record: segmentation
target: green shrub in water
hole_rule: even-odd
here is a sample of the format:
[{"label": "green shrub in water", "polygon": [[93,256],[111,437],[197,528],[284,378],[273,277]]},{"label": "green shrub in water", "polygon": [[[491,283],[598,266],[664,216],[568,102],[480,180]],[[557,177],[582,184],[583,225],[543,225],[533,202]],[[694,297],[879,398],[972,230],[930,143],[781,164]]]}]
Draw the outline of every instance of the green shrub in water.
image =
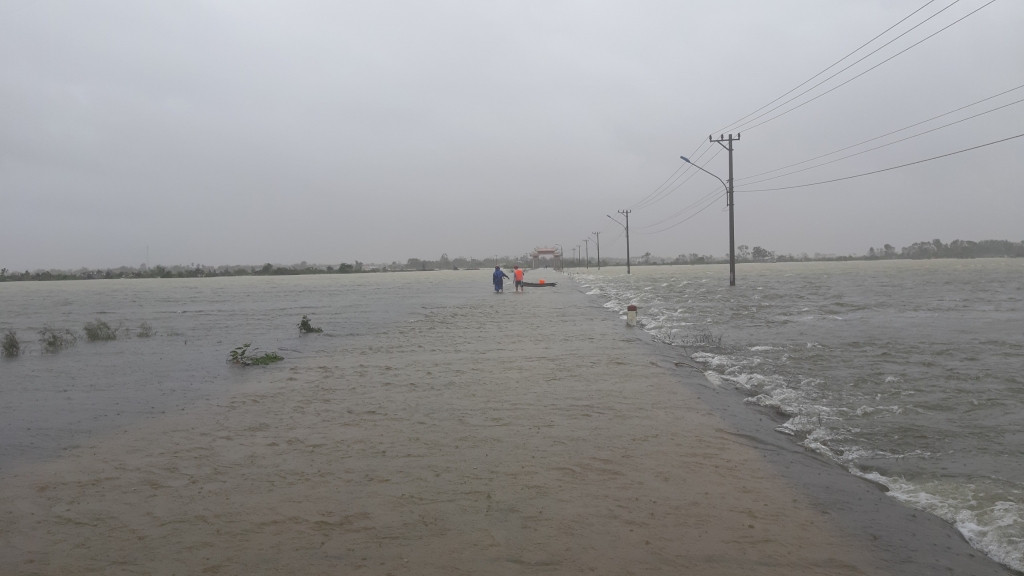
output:
[{"label": "green shrub in water", "polygon": [[48,327],[44,327],[40,332],[40,341],[43,347],[43,351],[47,353],[56,353],[63,349],[75,345],[77,341],[77,337],[71,330],[63,329],[57,329]]},{"label": "green shrub in water", "polygon": [[4,332],[2,340],[0,340],[0,355],[11,357],[20,355],[20,343],[14,330],[8,330]]},{"label": "green shrub in water", "polygon": [[102,320],[97,319],[96,321],[86,324],[84,328],[88,340],[93,341],[108,341],[117,339],[117,330],[110,327],[107,323]]},{"label": "green shrub in water", "polygon": [[154,332],[151,326],[146,322],[142,322],[138,328],[136,335],[142,338],[148,338],[154,335]]},{"label": "green shrub in water", "polygon": [[299,324],[299,329],[300,333],[320,333],[324,330],[320,327],[313,327],[307,315],[303,315],[303,316]]},{"label": "green shrub in water", "polygon": [[228,361],[242,366],[263,365],[267,365],[281,361],[285,359],[275,352],[269,352],[261,354],[254,353],[249,355],[251,343],[247,343],[232,350],[229,354]]}]

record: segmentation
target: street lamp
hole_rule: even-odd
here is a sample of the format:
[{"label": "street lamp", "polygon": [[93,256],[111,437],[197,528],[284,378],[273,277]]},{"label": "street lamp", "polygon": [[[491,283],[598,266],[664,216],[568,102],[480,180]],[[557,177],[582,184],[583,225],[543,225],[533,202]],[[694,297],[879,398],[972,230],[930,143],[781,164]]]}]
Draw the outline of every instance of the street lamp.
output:
[{"label": "street lamp", "polygon": [[[730,251],[729,255],[730,261],[730,286],[735,286],[735,250],[733,218],[733,190],[731,186],[726,184],[721,178],[700,166],[695,164],[688,158],[684,156],[679,156],[685,162],[714,177],[721,182],[726,191],[727,199],[727,204],[730,214]],[[732,180],[731,148],[729,148],[730,152],[730,185]]]}]

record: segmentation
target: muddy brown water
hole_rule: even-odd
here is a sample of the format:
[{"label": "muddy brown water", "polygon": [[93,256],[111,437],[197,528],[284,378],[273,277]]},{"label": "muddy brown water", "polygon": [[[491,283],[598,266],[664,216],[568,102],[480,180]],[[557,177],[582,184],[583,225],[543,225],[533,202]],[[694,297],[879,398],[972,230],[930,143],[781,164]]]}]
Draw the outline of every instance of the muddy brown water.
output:
[{"label": "muddy brown water", "polygon": [[[823,461],[765,441],[756,422],[743,430],[731,421],[729,397],[708,389],[700,373],[677,367],[640,331],[626,329],[567,283],[555,288],[494,296],[482,277],[480,297],[423,303],[369,329],[322,343],[271,368],[226,372],[231,384],[182,401],[180,408],[75,433],[77,445],[42,457],[17,459],[0,477],[0,567],[11,574],[338,574],[517,574],[550,573],[617,574],[861,574],[1006,573],[943,530],[935,517],[913,520],[910,510]],[[872,534],[822,497],[830,477],[844,478],[835,498],[850,507],[887,506]],[[396,278],[388,289],[418,291],[417,282]],[[438,285],[461,278],[433,276]]]}]

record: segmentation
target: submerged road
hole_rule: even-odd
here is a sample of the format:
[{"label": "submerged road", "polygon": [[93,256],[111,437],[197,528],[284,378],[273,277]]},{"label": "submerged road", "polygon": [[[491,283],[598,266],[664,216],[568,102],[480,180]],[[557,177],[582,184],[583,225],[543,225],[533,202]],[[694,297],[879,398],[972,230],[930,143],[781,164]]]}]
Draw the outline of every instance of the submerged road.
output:
[{"label": "submerged road", "polygon": [[596,307],[567,282],[558,287],[498,295],[460,307],[435,309],[375,336],[349,336],[336,357],[249,369],[250,381],[220,399],[96,437],[52,460],[23,464],[0,477],[0,572],[10,574],[547,574],[1002,574],[1006,571],[959,541],[932,543],[930,534],[917,539],[918,551],[886,536],[894,527],[879,526],[878,535],[869,535],[826,508],[811,488],[780,472],[768,447],[726,420],[699,372],[676,369],[648,349],[645,336]]}]

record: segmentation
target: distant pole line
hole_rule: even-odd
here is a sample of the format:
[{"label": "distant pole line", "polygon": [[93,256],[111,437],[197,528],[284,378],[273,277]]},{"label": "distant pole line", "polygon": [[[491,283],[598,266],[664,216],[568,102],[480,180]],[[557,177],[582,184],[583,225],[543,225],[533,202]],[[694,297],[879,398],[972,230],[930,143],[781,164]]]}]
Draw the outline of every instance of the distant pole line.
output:
[{"label": "distant pole line", "polygon": [[1017,135],[975,146],[940,155],[912,162],[886,168],[864,173],[833,179],[797,185],[782,187],[762,189],[741,190],[738,192],[745,193],[774,191],[808,187],[847,180],[898,169],[939,159],[982,148],[993,145],[1024,137],[1024,132]]},{"label": "distant pole line", "polygon": [[596,239],[597,259],[597,267],[599,271],[601,269],[600,248],[600,232],[592,232]]}]

